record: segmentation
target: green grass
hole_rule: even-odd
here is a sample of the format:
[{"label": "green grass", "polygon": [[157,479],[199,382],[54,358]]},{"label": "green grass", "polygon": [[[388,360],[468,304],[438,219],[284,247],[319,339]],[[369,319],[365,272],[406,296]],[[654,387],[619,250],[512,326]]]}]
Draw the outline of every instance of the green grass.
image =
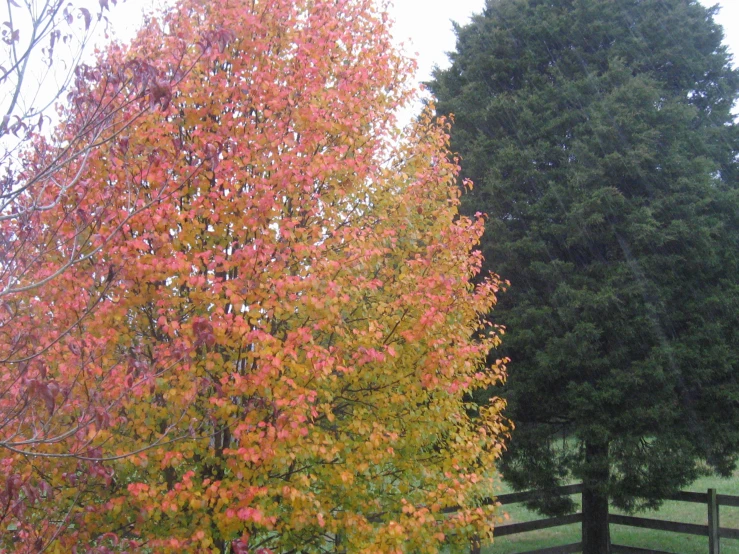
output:
[{"label": "green grass", "polygon": [[[708,538],[704,537],[629,527],[618,525],[611,525],[611,537],[614,544],[656,549],[681,554],[706,554],[708,547]],[[581,535],[581,529],[579,524],[565,526],[497,538],[494,543],[483,548],[484,554],[513,554],[553,546],[579,542]],[[707,507],[703,504],[669,501],[656,511],[644,511],[634,515],[644,517],[699,524],[707,524]],[[719,494],[739,495],[739,473],[731,478],[706,477],[698,480],[685,490],[704,492],[709,488],[715,488]],[[508,514],[509,519],[506,523],[523,522],[543,517],[527,510],[520,504],[501,506],[501,512]],[[723,506],[720,509],[720,527],[739,528],[739,508]],[[739,540],[721,539],[721,554],[739,554]],[[621,513],[614,509],[613,513]]]}]

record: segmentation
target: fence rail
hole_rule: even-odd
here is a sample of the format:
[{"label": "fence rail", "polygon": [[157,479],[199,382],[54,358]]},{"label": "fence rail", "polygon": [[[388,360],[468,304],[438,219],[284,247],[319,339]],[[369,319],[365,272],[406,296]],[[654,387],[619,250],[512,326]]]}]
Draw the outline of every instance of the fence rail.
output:
[{"label": "fence rail", "polygon": [[613,554],[673,554],[673,553],[651,549],[645,549],[636,547],[632,547],[620,545],[612,545],[612,550]]},{"label": "fence rail", "polygon": [[[621,525],[708,537],[708,554],[720,554],[720,539],[739,539],[739,529],[719,527],[719,506],[739,507],[739,496],[717,494],[715,489],[708,489],[707,493],[680,491],[664,499],[669,500],[702,504],[707,506],[708,524],[704,525],[615,514],[609,514],[609,525]],[[583,513],[576,513],[564,516],[496,526],[494,536],[499,537],[583,522]],[[495,503],[506,505],[529,501],[537,498],[545,491],[531,490],[501,495],[485,503]],[[582,552],[582,542],[529,551],[521,554],[562,554]],[[673,554],[668,552],[614,544],[612,550],[614,554]],[[558,494],[563,495],[581,494],[583,490],[582,483],[559,487],[554,491]],[[479,554],[481,549],[478,541],[472,545],[471,554]]]},{"label": "fence rail", "polygon": [[609,517],[609,524],[615,524],[643,528],[703,536],[708,536],[709,526],[705,525],[676,522],[665,520],[610,514]]},{"label": "fence rail", "polygon": [[[531,490],[529,491],[525,491],[500,495],[496,499],[497,503],[504,505],[524,502],[536,499],[544,492],[540,490]],[[573,484],[558,487],[555,489],[558,494],[562,496],[582,493],[583,488],[583,484]]]},{"label": "fence rail", "polygon": [[495,535],[499,537],[502,536],[515,534],[565,525],[582,522],[582,513],[573,514],[557,517],[503,525],[495,527]]}]

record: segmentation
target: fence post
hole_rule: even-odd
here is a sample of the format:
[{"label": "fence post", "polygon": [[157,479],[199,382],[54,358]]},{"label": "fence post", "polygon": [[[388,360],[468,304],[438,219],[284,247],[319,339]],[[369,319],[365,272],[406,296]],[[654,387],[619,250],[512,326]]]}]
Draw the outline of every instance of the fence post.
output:
[{"label": "fence post", "polygon": [[[584,529],[585,521],[585,517],[583,513],[583,517],[580,532],[581,530],[580,546],[582,547],[584,543],[583,539],[585,534]],[[584,487],[582,487],[580,491],[580,505],[581,511],[582,513],[583,501],[583,497]],[[608,530],[610,536],[610,520],[608,524],[609,525],[609,529]]]},{"label": "fence post", "polygon": [[478,535],[476,534],[472,537],[471,543],[470,554],[480,554],[481,552],[481,541]]},{"label": "fence post", "polygon": [[712,489],[708,489],[708,502],[707,506],[708,510],[708,524],[709,546],[709,554],[720,554],[719,520],[719,508],[717,498],[716,489],[710,488]]}]

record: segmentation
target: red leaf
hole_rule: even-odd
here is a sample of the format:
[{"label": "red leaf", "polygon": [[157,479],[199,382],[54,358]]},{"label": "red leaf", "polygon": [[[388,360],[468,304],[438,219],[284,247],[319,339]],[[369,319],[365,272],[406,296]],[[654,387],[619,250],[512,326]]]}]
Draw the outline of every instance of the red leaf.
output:
[{"label": "red leaf", "polygon": [[55,407],[55,400],[52,392],[49,386],[41,385],[38,387],[39,395],[41,397],[49,414],[52,415],[54,411]]},{"label": "red leaf", "polygon": [[91,15],[88,9],[84,8],[79,8],[85,20],[85,30],[88,30],[90,26],[91,22]]}]

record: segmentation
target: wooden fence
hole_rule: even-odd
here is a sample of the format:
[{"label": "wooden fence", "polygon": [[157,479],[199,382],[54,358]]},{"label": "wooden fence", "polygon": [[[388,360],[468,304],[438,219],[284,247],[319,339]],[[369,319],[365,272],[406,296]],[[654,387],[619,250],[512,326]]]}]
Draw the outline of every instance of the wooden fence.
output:
[{"label": "wooden fence", "polygon": [[[739,529],[719,527],[719,506],[728,506],[739,507],[739,496],[717,494],[715,489],[708,489],[707,493],[689,492],[682,491],[664,500],[670,500],[703,504],[707,506],[708,524],[704,525],[613,514],[609,514],[609,524],[630,526],[679,533],[703,536],[708,538],[707,550],[709,554],[720,554],[720,538],[739,539]],[[493,535],[499,537],[582,522],[582,512],[569,515],[497,526]],[[532,500],[538,497],[541,491],[525,491],[497,496],[496,501],[502,505],[508,505]],[[579,542],[532,551],[520,554],[564,554],[581,552],[582,544]],[[613,554],[672,554],[666,552],[613,544],[612,549]],[[582,494],[582,483],[560,487],[556,490],[563,495]],[[473,544],[471,554],[480,554],[480,544]]]}]

